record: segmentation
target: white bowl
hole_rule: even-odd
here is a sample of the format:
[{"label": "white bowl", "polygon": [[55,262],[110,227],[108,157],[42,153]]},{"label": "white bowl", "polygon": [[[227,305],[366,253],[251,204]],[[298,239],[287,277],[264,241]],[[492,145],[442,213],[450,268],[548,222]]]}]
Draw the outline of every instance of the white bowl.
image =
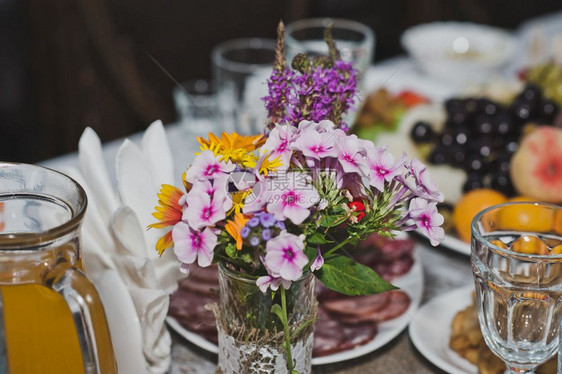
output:
[{"label": "white bowl", "polygon": [[482,82],[501,72],[502,68],[512,59],[517,46],[517,41],[511,34],[503,30],[487,26],[469,23],[447,22],[436,22],[415,26],[405,31],[401,38],[402,45],[419,64],[422,70],[428,74],[455,83]]}]

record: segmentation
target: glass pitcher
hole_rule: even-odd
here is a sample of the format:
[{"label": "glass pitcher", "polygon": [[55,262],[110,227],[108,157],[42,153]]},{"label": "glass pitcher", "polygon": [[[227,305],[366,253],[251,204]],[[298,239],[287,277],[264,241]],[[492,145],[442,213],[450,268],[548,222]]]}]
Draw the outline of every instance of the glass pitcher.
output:
[{"label": "glass pitcher", "polygon": [[86,194],[80,185],[64,174],[38,166],[0,162],[0,204],[3,210],[3,220],[0,224],[0,373],[116,373],[117,369],[103,305],[94,286],[84,275],[81,254],[80,230],[87,204]]}]

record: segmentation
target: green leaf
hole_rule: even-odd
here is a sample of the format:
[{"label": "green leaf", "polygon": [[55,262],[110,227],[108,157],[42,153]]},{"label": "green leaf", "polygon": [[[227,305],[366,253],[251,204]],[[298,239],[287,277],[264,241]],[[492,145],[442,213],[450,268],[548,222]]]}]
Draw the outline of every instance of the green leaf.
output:
[{"label": "green leaf", "polygon": [[225,248],[225,253],[230,257],[236,257],[237,253],[237,250],[234,244],[232,243],[228,243]]},{"label": "green leaf", "polygon": [[324,285],[332,290],[347,295],[354,296],[359,295],[374,294],[398,288],[383,279],[373,270],[369,267],[359,264],[353,259],[349,257],[341,255],[333,255],[328,258],[325,258],[325,262],[322,268],[314,273]]},{"label": "green leaf", "polygon": [[307,242],[308,244],[321,245],[333,243],[333,241],[326,239],[324,235],[319,232],[317,232],[312,235],[308,237],[307,238]]},{"label": "green leaf", "polygon": [[331,227],[338,219],[338,217],[336,216],[332,216],[322,215],[321,219],[320,220],[319,225],[323,227]]},{"label": "green leaf", "polygon": [[271,313],[275,314],[279,317],[280,321],[284,324],[286,323],[285,321],[284,314],[282,308],[279,304],[273,304],[271,308]]},{"label": "green leaf", "polygon": [[309,263],[313,261],[316,258],[317,254],[317,248],[309,246],[306,246],[304,250],[305,253],[309,261]]}]

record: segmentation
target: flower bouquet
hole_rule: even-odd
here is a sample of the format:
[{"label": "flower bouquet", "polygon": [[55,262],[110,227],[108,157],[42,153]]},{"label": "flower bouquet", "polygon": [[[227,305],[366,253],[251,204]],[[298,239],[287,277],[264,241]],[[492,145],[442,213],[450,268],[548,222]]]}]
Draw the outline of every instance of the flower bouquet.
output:
[{"label": "flower bouquet", "polygon": [[[442,217],[435,206],[442,198],[423,164],[417,160],[408,161],[405,155],[397,159],[383,148],[349,134],[344,115],[357,99],[356,73],[351,64],[341,60],[328,30],[325,37],[330,55],[310,58],[302,54],[295,56],[289,69],[284,56],[283,24],[280,24],[274,69],[268,83],[269,95],[264,98],[269,115],[265,134],[253,136],[223,133],[220,138],[210,133],[208,139],[198,138],[201,150],[183,176],[184,190],[163,184],[154,216],[160,221],[150,227],[169,229],[156,245],[160,253],[172,246],[185,273],[194,262],[203,267],[219,263],[220,303],[214,308],[219,336],[219,372],[310,372],[313,325],[315,316],[314,279],[318,279],[328,288],[347,295],[363,295],[383,292],[394,288],[374,271],[345,255],[344,246],[355,243],[372,233],[393,237],[397,231],[419,229],[435,245],[443,238]],[[345,239],[338,242],[334,237],[334,232],[346,231]]]}]

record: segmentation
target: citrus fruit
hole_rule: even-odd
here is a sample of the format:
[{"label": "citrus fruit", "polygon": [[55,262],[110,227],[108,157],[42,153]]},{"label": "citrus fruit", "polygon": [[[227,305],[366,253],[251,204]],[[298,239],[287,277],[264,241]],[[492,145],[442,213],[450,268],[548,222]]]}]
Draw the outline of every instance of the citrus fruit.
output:
[{"label": "citrus fruit", "polygon": [[558,210],[554,215],[553,224],[553,231],[557,233],[562,235],[562,210]]},{"label": "citrus fruit", "polygon": [[511,247],[511,250],[521,253],[532,254],[545,255],[549,253],[547,245],[540,239],[534,236],[528,235],[524,235],[514,241]]},{"label": "citrus fruit", "polygon": [[499,204],[506,201],[506,197],[501,193],[491,189],[484,188],[482,189],[476,189],[469,192],[464,195],[455,206],[453,214],[453,218],[456,230],[460,238],[466,242],[470,242],[471,234],[471,223],[474,216],[482,210],[493,205]]},{"label": "citrus fruit", "polygon": [[550,252],[551,255],[561,255],[562,253],[562,244],[555,246]]},{"label": "citrus fruit", "polygon": [[[499,213],[499,226],[505,230],[513,230],[539,232],[549,232],[553,226],[554,220],[554,211],[530,204],[528,205],[517,205],[504,207]],[[533,202],[538,200],[523,196],[519,196],[508,200],[508,202]]]}]

